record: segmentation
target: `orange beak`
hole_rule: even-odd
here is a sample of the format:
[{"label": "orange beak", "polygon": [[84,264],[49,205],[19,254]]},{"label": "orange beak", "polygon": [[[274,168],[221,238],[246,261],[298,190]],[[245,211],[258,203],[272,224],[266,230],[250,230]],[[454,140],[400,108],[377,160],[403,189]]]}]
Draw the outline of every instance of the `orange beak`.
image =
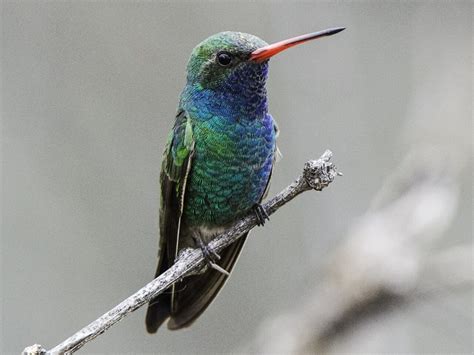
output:
[{"label": "orange beak", "polygon": [[289,48],[309,41],[315,39],[327,36],[331,36],[344,30],[344,27],[337,27],[324,30],[299,36],[285,40],[277,42],[261,48],[257,49],[250,54],[250,60],[257,62],[261,62],[268,59],[273,56]]}]

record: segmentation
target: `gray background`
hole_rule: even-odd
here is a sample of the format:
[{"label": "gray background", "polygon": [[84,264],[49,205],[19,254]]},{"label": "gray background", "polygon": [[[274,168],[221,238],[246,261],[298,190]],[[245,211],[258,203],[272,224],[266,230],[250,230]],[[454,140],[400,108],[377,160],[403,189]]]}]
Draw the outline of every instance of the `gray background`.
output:
[{"label": "gray background", "polygon": [[[207,36],[226,29],[253,33],[270,42],[334,26],[347,26],[347,30],[336,36],[292,49],[272,59],[268,87],[271,111],[282,131],[278,142],[284,156],[274,172],[271,195],[287,185],[299,172],[304,162],[330,148],[345,176],[321,194],[306,194],[279,211],[265,227],[254,231],[226,288],[196,324],[180,333],[163,330],[153,337],[145,333],[143,308],[82,349],[84,353],[144,353],[231,352],[252,338],[263,320],[299,303],[318,280],[325,258],[342,238],[349,225],[366,210],[374,193],[416,140],[428,140],[433,144],[453,143],[466,154],[471,145],[472,53],[472,2],[223,2],[2,2],[2,229],[1,233],[2,319],[1,353],[16,353],[36,342],[52,347],[132,293],[152,278],[156,262],[159,169],[161,154],[184,80],[184,66],[193,47]],[[397,352],[472,352],[472,295],[465,290],[440,303],[431,303],[392,319],[386,329],[409,329],[401,339],[395,336],[375,346],[373,341],[354,351]],[[472,238],[471,167],[462,174],[462,199],[456,220],[440,247]],[[420,107],[415,100],[421,92],[424,100]]]}]

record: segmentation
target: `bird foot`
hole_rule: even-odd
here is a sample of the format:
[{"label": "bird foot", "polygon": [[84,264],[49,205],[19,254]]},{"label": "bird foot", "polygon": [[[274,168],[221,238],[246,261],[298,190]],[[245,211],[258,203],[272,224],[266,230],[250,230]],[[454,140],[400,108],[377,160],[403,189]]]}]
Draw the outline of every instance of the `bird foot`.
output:
[{"label": "bird foot", "polygon": [[194,234],[193,238],[197,245],[201,250],[202,252],[207,266],[212,268],[217,271],[227,276],[231,275],[227,271],[221,267],[216,263],[221,258],[215,251],[211,250],[198,234]]},{"label": "bird foot", "polygon": [[258,203],[253,206],[253,210],[256,216],[257,220],[257,225],[260,226],[264,226],[266,220],[269,220],[269,216],[265,209],[261,204]]}]

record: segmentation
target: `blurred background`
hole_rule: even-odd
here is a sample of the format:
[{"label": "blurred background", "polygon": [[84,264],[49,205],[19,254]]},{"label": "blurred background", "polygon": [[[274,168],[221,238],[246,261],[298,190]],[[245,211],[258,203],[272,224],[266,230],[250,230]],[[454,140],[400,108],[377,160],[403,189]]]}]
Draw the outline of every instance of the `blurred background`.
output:
[{"label": "blurred background", "polygon": [[328,147],[334,152],[334,162],[345,175],[321,193],[306,193],[278,211],[264,228],[255,228],[227,285],[202,317],[189,329],[173,333],[164,328],[152,336],[145,332],[143,307],[80,350],[84,353],[423,353],[473,353],[472,254],[472,1],[405,2],[216,2],[212,1],[36,2],[2,1],[1,77],[2,119],[1,342],[0,353],[16,353],[37,342],[50,349],[149,282],[155,271],[157,249],[160,159],[167,135],[173,123],[178,96],[184,84],[184,68],[192,48],[209,35],[226,30],[249,32],[271,42],[329,27],[346,26],[346,32],[287,51],[271,60],[268,88],[271,112],[280,126],[279,146],[284,156],[274,172],[270,197],[285,187],[299,174],[305,161],[316,158]]}]

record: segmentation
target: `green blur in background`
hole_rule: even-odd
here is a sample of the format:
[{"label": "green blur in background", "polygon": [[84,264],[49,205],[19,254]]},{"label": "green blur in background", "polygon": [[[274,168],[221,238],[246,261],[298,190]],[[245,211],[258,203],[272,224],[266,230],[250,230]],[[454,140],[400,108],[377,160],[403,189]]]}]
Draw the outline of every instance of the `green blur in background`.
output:
[{"label": "green blur in background", "polygon": [[[173,333],[163,328],[153,337],[145,332],[143,307],[81,350],[86,353],[226,353],[238,351],[254,340],[265,320],[300,304],[321,279],[327,257],[343,238],[350,225],[366,211],[375,193],[415,143],[445,146],[468,157],[459,178],[460,199],[454,222],[435,247],[441,249],[459,242],[472,242],[472,157],[469,153],[472,145],[472,2],[222,2],[2,2],[2,53],[1,54],[2,142],[1,321],[0,353],[16,353],[36,342],[51,348],[146,284],[154,275],[158,240],[159,172],[162,151],[174,119],[178,96],[185,82],[185,66],[192,48],[209,35],[226,30],[252,33],[270,43],[290,37],[335,26],[346,26],[345,32],[285,52],[271,60],[268,87],[270,110],[281,130],[278,143],[283,155],[273,174],[270,197],[290,183],[308,159],[317,158],[327,147],[335,153],[335,162],[345,175],[320,194],[307,193],[282,209],[264,227],[254,230],[226,287],[199,320],[189,329]],[[466,289],[411,307],[384,321],[354,352],[472,353],[472,289]]]}]

